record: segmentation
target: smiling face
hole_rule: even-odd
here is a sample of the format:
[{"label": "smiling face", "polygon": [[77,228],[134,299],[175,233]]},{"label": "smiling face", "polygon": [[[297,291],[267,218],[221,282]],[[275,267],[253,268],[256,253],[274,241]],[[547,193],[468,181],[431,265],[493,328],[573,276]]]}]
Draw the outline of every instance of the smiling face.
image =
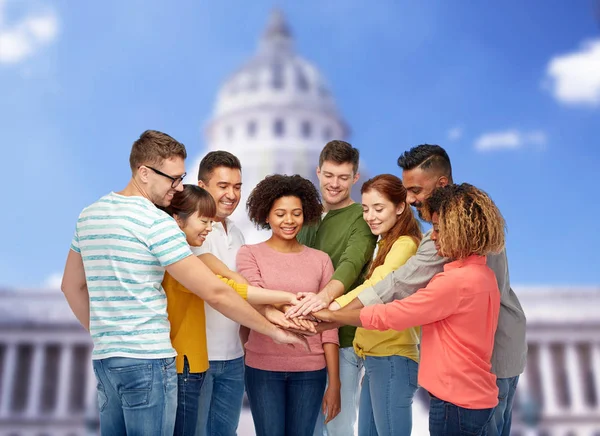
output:
[{"label": "smiling face", "polygon": [[425,200],[430,197],[432,193],[436,188],[445,186],[449,183],[447,176],[441,176],[433,171],[424,170],[418,167],[410,170],[404,170],[402,173],[402,181],[407,191],[407,202],[416,208],[421,219],[423,219],[422,210]]},{"label": "smiling face", "polygon": [[301,200],[297,197],[293,196],[287,196],[276,199],[269,213],[267,221],[271,228],[273,237],[284,240],[294,240],[301,229],[304,221],[303,209]]},{"label": "smiling face", "polygon": [[219,166],[212,171],[210,178],[206,184],[202,181],[197,182],[199,186],[207,190],[214,198],[217,208],[217,214],[216,221],[222,221],[234,212],[238,205],[241,197],[241,188],[242,184],[241,171],[238,169]]},{"label": "smiling face", "polygon": [[[159,206],[169,206],[175,193],[183,191],[183,183],[179,183],[175,188],[172,187],[173,181],[166,177],[155,172],[143,165],[138,169],[138,174],[150,201]],[[184,160],[180,157],[175,157],[164,160],[156,169],[174,178],[180,178],[185,172]]]},{"label": "smiling face", "polygon": [[345,207],[352,203],[350,196],[352,187],[359,177],[359,174],[354,174],[353,166],[350,162],[339,164],[329,161],[324,161],[321,167],[317,168],[317,176],[319,180],[321,196],[327,210],[333,210]]},{"label": "smiling face", "polygon": [[200,216],[199,212],[195,212],[185,220],[181,220],[176,214],[174,217],[177,223],[186,236],[186,239],[189,245],[198,247],[202,245],[210,231],[212,231],[212,218]]},{"label": "smiling face", "polygon": [[369,226],[374,235],[380,235],[384,236],[396,223],[406,206],[402,203],[396,206],[387,198],[375,189],[371,189],[362,194],[363,217]]}]

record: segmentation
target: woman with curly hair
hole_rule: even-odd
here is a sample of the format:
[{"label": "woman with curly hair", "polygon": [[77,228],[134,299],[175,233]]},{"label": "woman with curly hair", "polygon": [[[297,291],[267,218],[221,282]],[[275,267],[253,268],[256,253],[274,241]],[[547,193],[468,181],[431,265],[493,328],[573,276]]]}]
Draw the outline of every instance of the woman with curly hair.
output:
[{"label": "woman with curly hair", "polygon": [[[178,401],[174,435],[194,435],[196,430],[200,392],[204,379],[205,373],[209,366],[205,321],[205,308],[203,300],[189,291],[166,272],[162,284],[166,294],[171,343],[177,352],[176,363],[178,378]],[[216,205],[210,193],[195,185],[185,184],[182,190],[175,193],[170,205],[162,209],[173,217],[184,234],[190,246],[202,246],[208,234],[212,229],[211,225],[216,213]],[[232,271],[222,262],[211,254],[203,254],[198,257],[220,278],[251,304],[290,304],[296,301],[295,296],[283,291],[276,291],[250,286],[242,276]]]},{"label": "woman with curly hair", "polygon": [[[339,412],[340,406],[338,349],[339,345],[337,329],[332,329],[308,338],[310,351],[278,344],[263,335],[251,330],[246,346],[245,373],[246,388],[257,436],[312,436],[321,403],[332,420]],[[304,246],[297,241],[296,236],[304,224],[317,222],[323,210],[317,190],[310,181],[299,176],[273,175],[267,177],[258,184],[249,196],[247,207],[250,220],[259,228],[271,230],[271,237],[263,243],[242,246],[237,255],[237,270],[254,286],[280,289],[293,293],[317,293],[328,283],[333,273],[332,262],[326,253]],[[330,382],[325,393],[327,376]]]},{"label": "woman with curly hair", "polygon": [[493,272],[486,264],[486,255],[502,251],[505,242],[503,217],[488,195],[469,184],[447,186],[436,190],[428,200],[426,206],[433,225],[432,237],[439,255],[452,260],[425,287],[404,300],[398,300],[391,303],[366,307],[360,310],[318,312],[314,315],[326,321],[361,326],[367,329],[384,330],[390,329],[401,330],[422,324],[421,358],[418,382],[431,395],[429,426],[431,435],[483,435],[498,400],[498,390],[495,376],[491,371],[491,360],[500,304],[500,295],[496,278]]}]

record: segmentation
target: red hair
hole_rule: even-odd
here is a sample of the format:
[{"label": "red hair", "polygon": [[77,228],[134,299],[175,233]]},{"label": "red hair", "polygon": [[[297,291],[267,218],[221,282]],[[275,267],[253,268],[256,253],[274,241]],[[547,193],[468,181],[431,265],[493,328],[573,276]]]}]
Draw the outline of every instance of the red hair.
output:
[{"label": "red hair", "polygon": [[371,263],[367,276],[367,278],[371,276],[375,268],[383,264],[392,247],[396,240],[402,236],[408,236],[412,238],[417,245],[421,242],[422,235],[419,223],[415,217],[410,207],[406,202],[407,192],[400,179],[396,176],[389,174],[383,174],[370,179],[363,184],[361,188],[361,194],[371,191],[376,191],[397,207],[404,203],[405,206],[403,212],[397,216],[396,222],[383,238],[376,257]]}]

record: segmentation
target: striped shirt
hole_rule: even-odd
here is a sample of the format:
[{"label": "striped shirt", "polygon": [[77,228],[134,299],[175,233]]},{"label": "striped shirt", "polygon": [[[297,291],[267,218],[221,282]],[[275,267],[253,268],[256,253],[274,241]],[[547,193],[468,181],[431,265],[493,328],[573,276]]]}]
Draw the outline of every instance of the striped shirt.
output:
[{"label": "striped shirt", "polygon": [[174,357],[176,353],[170,342],[170,326],[168,321],[166,296],[161,284],[166,267],[192,254],[183,233],[173,219],[145,198],[136,196],[128,197],[111,192],[83,210],[79,217],[71,248],[82,256],[90,300],[90,331],[94,345],[92,359],[102,359],[111,357],[156,358]]}]

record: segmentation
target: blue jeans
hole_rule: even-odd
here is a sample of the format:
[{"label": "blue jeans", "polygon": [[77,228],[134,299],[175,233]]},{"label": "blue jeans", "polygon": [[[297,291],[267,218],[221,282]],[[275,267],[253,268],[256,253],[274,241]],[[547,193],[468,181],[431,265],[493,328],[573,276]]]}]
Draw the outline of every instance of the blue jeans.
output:
[{"label": "blue jeans", "polygon": [[178,381],[177,408],[174,436],[194,436],[198,418],[200,393],[206,372],[196,373],[190,373],[189,368],[188,356],[184,356],[184,365],[183,372],[177,374]]},{"label": "blue jeans", "polygon": [[515,394],[519,378],[519,376],[508,378],[497,379],[497,385],[499,389],[498,398],[499,402],[494,411],[488,427],[488,436],[509,436],[511,427],[512,417],[512,411]]},{"label": "blue jeans", "polygon": [[321,405],[325,389],[327,374],[326,369],[314,371],[296,372],[284,372],[260,370],[246,366],[246,389],[255,426],[256,436],[312,436]]},{"label": "blue jeans", "polygon": [[469,409],[461,407],[449,402],[438,399],[437,397],[431,396],[429,418],[429,428],[431,436],[487,436],[487,427],[492,416],[494,408],[482,409]]},{"label": "blue jeans", "polygon": [[241,412],[244,390],[244,361],[241,357],[236,359],[224,361],[209,361],[210,366],[207,372],[201,389],[200,396],[198,420],[196,428],[196,436],[235,436],[239,422]]},{"label": "blue jeans", "polygon": [[363,360],[356,355],[353,347],[345,347],[339,349],[339,368],[341,387],[341,411],[336,417],[325,426],[323,413],[319,413],[319,415],[313,436],[343,436],[354,435],[359,401],[361,371],[363,367]]},{"label": "blue jeans", "polygon": [[358,426],[358,436],[410,436],[412,428],[412,408],[413,398],[418,386],[417,380],[418,370],[418,363],[408,358],[396,355],[383,357],[365,356],[365,373],[361,390]]},{"label": "blue jeans", "polygon": [[177,376],[175,362],[175,358],[149,359],[142,359],[122,357],[113,357],[93,361],[93,367],[97,382],[98,403],[100,414],[100,432],[102,436],[126,435],[130,436],[161,435],[172,435],[174,430],[177,401]]}]

